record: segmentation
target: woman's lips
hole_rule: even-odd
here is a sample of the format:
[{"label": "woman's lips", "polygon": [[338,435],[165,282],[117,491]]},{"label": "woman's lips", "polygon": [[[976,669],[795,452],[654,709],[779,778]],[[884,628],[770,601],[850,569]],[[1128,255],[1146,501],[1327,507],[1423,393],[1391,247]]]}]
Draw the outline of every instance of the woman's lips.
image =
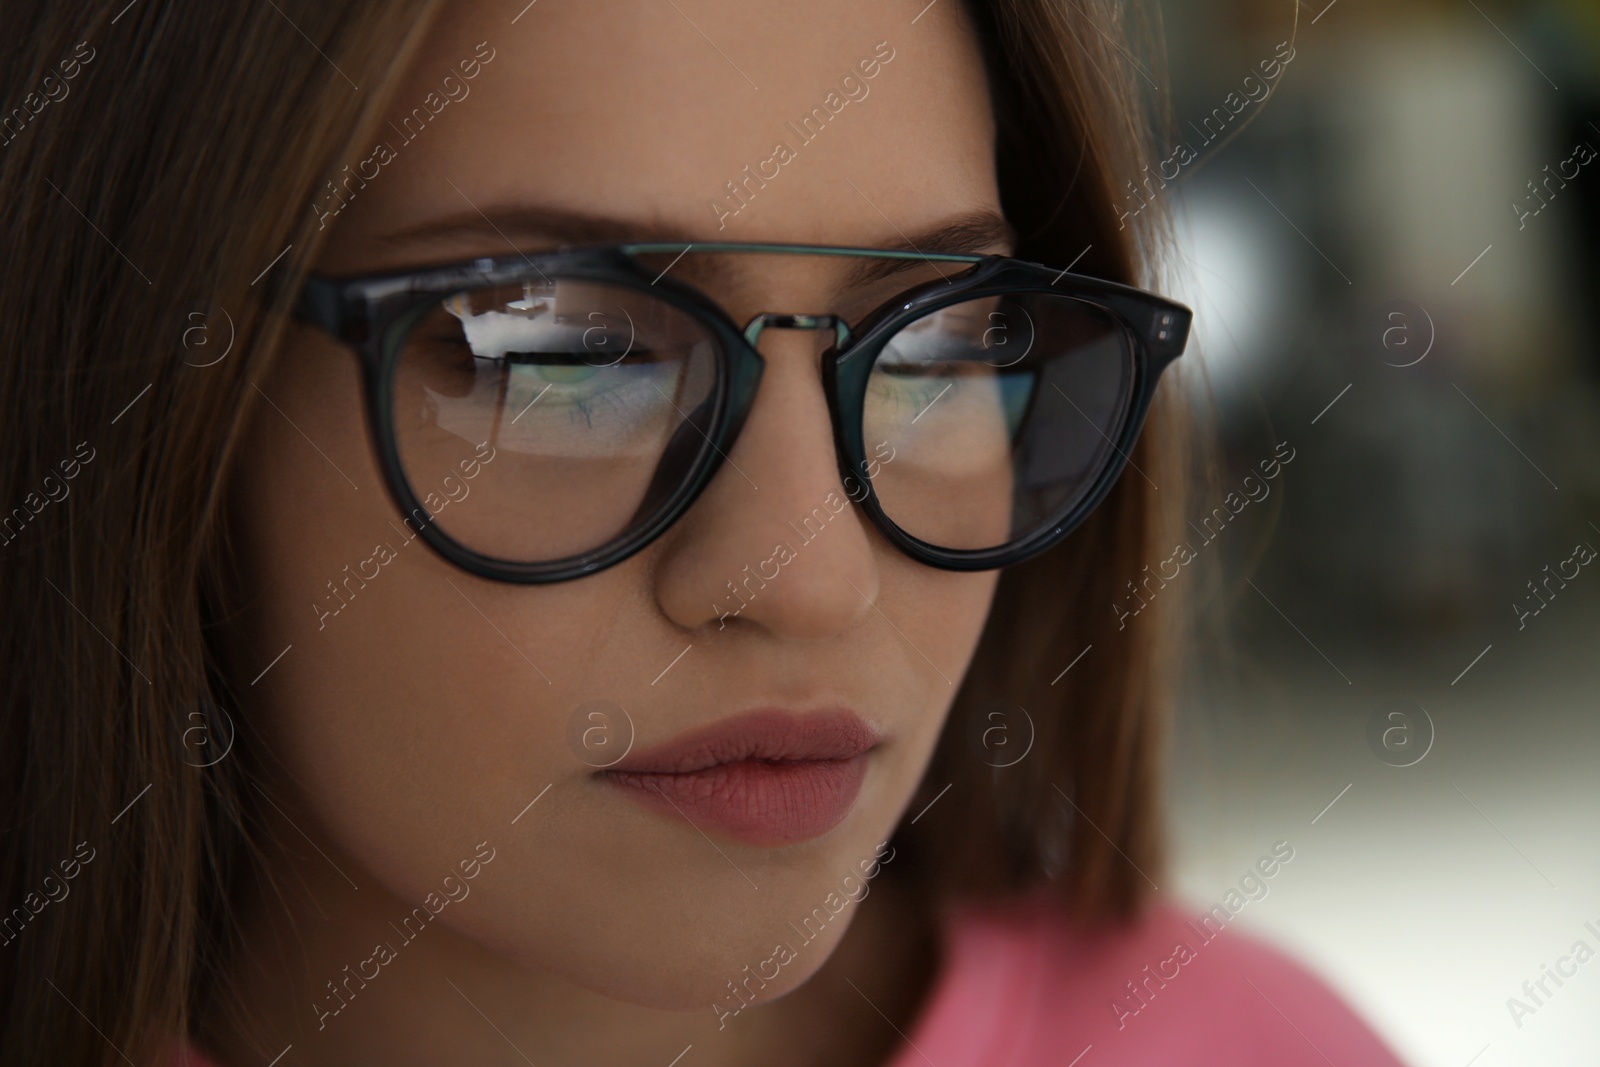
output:
[{"label": "woman's lips", "polygon": [[802,715],[768,707],[686,734],[661,746],[631,755],[600,774],[607,782],[646,807],[689,820],[695,826],[753,846],[778,847],[817,837],[840,823],[852,807],[867,770],[866,755],[882,738],[855,713],[843,708]]}]

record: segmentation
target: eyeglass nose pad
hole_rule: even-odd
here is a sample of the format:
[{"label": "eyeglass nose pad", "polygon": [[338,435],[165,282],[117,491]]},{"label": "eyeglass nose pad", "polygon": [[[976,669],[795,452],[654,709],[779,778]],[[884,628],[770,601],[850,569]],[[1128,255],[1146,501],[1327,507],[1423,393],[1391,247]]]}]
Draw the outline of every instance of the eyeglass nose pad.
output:
[{"label": "eyeglass nose pad", "polygon": [[759,338],[767,327],[793,330],[832,331],[832,342],[824,346],[818,357],[842,474],[849,474],[849,463],[845,460],[846,448],[839,407],[835,394],[835,371],[840,353],[847,351],[854,341],[854,334],[847,322],[838,315],[803,315],[763,313],[751,317],[743,332],[743,338],[754,358],[755,373],[748,381],[731,383],[736,392],[733,397],[735,422],[730,431],[729,441],[739,432],[753,404],[755,389],[765,362],[758,349]]}]

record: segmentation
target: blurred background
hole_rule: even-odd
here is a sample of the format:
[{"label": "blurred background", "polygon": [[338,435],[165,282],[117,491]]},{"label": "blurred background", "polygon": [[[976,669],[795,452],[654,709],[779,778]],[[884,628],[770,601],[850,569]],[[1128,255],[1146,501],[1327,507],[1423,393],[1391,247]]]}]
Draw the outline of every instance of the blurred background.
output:
[{"label": "blurred background", "polygon": [[[1206,365],[1223,468],[1188,508],[1197,527],[1234,492],[1223,530],[1180,579],[1205,611],[1172,744],[1174,887],[1201,906],[1216,901],[1274,841],[1288,840],[1297,854],[1239,921],[1314,965],[1410,1062],[1427,1067],[1600,1064],[1600,958],[1576,962],[1577,941],[1600,953],[1600,299],[1600,4],[1593,0],[1310,0],[1258,0],[1192,0],[1163,6],[1143,78],[1172,101],[1162,158],[1184,141],[1199,155],[1166,190],[1179,238],[1167,288],[1198,312],[1190,355]],[[1285,443],[1294,457],[1264,484],[1259,465]],[[1250,473],[1271,492],[1240,507]],[[1283,63],[1265,101],[1257,96],[1274,59]]]}]

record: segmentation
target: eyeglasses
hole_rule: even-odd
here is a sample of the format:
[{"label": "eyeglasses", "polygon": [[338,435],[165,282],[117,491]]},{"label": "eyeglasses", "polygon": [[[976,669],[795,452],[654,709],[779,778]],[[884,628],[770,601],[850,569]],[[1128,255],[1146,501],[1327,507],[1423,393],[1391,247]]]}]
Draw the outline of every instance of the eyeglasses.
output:
[{"label": "eyeglasses", "polygon": [[[520,583],[553,583],[595,573],[641,551],[684,514],[726,461],[754,401],[765,363],[755,346],[766,329],[821,330],[831,335],[820,366],[843,489],[891,543],[920,563],[961,572],[1022,563],[1060,541],[1103,499],[1128,461],[1162,369],[1183,352],[1192,313],[1178,303],[1126,286],[1009,258],[798,245],[653,243],[599,246],[360,277],[310,277],[296,314],[350,345],[361,359],[367,420],[388,489],[409,525],[446,559],[481,577]],[[754,254],[850,257],[880,276],[926,264],[947,275],[903,291],[849,322],[835,314],[756,314],[741,330],[725,310],[699,289],[669,274],[714,278],[719,256]],[[799,522],[808,528],[846,506],[834,493]]]}]

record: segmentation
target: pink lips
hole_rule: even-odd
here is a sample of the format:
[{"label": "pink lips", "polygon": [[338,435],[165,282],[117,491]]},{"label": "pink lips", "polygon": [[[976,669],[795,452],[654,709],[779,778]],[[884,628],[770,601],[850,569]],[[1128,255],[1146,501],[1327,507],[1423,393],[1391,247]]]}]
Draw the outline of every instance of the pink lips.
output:
[{"label": "pink lips", "polygon": [[882,740],[859,716],[844,708],[802,715],[775,708],[763,708],[682,736],[656,748],[629,756],[600,776],[646,807],[691,821],[698,828],[761,847],[777,847],[817,837],[840,823],[853,805],[866,772],[866,753]]}]

